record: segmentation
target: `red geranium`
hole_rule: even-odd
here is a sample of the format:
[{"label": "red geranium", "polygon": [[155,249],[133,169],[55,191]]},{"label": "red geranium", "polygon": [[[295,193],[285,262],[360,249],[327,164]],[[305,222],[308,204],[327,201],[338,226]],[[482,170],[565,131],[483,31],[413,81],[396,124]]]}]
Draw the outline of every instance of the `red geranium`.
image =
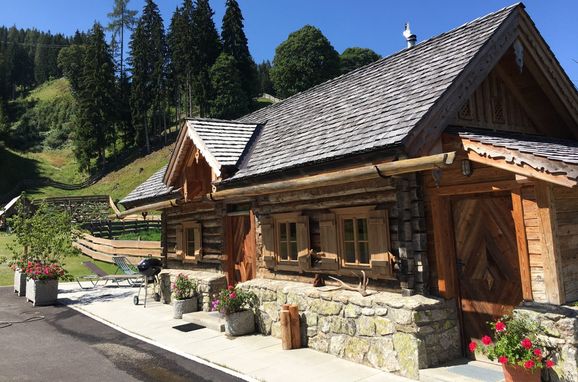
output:
[{"label": "red geranium", "polygon": [[533,360],[529,360],[524,363],[524,367],[527,369],[530,369],[534,367],[535,366],[535,362]]},{"label": "red geranium", "polygon": [[507,364],[508,360],[508,358],[504,356],[500,356],[498,360],[499,363],[502,364]]},{"label": "red geranium", "polygon": [[477,343],[472,341],[471,343],[470,341],[469,348],[470,352],[474,352],[475,351],[477,347]]},{"label": "red geranium", "polygon": [[495,329],[497,332],[501,332],[506,330],[506,325],[501,321],[497,321],[495,325]]},{"label": "red geranium", "polygon": [[483,336],[482,339],[482,343],[487,346],[488,344],[489,346],[492,342],[492,339],[488,336]]},{"label": "red geranium", "polygon": [[551,367],[555,366],[555,362],[551,360],[547,360],[546,363],[546,367],[549,368],[553,368]]},{"label": "red geranium", "polygon": [[532,345],[532,343],[530,339],[528,338],[524,338],[520,343],[522,347],[523,347],[528,350],[531,349]]},{"label": "red geranium", "polygon": [[541,357],[542,356],[542,352],[541,349],[537,348],[536,347],[533,351],[533,354],[537,356],[537,357]]}]

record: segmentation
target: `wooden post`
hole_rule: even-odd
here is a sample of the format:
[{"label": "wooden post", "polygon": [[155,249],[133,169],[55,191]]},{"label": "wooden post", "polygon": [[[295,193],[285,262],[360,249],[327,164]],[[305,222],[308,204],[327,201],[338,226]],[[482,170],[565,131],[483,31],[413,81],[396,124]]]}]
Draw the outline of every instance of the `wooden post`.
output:
[{"label": "wooden post", "polygon": [[532,295],[531,274],[530,268],[528,248],[526,236],[526,230],[524,222],[524,215],[521,188],[512,190],[512,205],[513,207],[512,214],[515,225],[520,274],[522,285],[523,297],[525,301],[532,301],[533,297]]},{"label": "wooden post", "polygon": [[281,310],[280,316],[281,332],[282,346],[283,350],[288,350],[292,349],[291,323],[289,310]]},{"label": "wooden post", "polygon": [[297,349],[301,348],[301,338],[300,319],[298,305],[293,304],[289,306],[291,334],[292,349]]}]

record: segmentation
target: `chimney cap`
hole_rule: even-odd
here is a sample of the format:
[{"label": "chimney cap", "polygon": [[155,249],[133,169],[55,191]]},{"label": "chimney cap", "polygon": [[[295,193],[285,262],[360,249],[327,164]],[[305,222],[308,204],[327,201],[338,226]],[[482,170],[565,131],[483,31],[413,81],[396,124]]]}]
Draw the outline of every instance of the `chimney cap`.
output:
[{"label": "chimney cap", "polygon": [[403,36],[404,36],[407,42],[407,47],[410,48],[414,46],[415,46],[417,39],[416,35],[411,32],[409,22],[405,22],[405,27],[403,32]]}]

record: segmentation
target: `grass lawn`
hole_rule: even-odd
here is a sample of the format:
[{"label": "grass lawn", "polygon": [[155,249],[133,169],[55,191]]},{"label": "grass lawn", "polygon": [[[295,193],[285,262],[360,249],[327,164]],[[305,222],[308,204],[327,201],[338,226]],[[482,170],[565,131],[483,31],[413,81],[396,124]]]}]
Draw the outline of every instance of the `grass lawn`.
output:
[{"label": "grass lawn", "polygon": [[[91,260],[88,256],[80,255],[67,257],[65,260],[65,264],[64,268],[70,272],[74,277],[92,274],[87,268],[82,265],[82,262]],[[0,286],[13,285],[13,271],[5,264],[0,264]],[[10,258],[11,254],[7,249],[6,245],[12,242],[14,237],[3,232],[0,232],[0,257],[5,256]],[[95,263],[101,268],[109,273],[115,273],[117,268],[116,265],[92,260]]]},{"label": "grass lawn", "polygon": [[158,229],[148,229],[150,230],[145,230],[137,232],[132,232],[119,235],[114,239],[121,240],[130,240],[153,241],[161,241],[161,231]]}]

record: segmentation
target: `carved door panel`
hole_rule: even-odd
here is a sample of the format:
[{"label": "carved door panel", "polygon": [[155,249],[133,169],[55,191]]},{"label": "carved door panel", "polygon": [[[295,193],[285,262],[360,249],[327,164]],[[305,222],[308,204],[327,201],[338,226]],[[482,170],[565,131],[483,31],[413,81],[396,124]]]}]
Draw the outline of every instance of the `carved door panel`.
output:
[{"label": "carved door panel", "polygon": [[522,302],[522,292],[518,258],[515,227],[512,215],[512,203],[510,195],[498,195],[492,194],[453,200],[452,205],[460,299],[464,339],[467,343],[489,333],[487,323],[505,314],[511,314],[513,307]]}]

